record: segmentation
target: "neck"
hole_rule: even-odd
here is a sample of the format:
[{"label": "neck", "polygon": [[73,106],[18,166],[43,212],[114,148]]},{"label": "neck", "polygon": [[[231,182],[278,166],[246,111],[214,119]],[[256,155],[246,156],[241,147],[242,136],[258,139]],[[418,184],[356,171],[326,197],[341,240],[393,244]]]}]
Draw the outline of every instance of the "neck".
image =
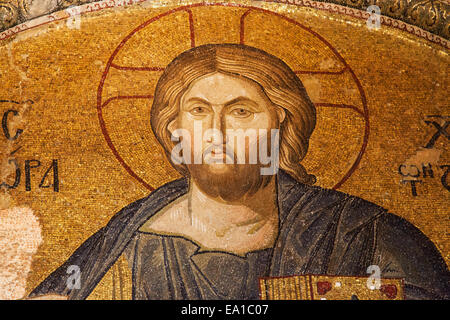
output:
[{"label": "neck", "polygon": [[189,209],[189,213],[191,217],[191,221],[198,221],[216,229],[225,228],[242,227],[254,225],[263,225],[267,222],[278,222],[278,211],[276,181],[275,176],[266,187],[260,189],[254,194],[238,201],[231,203],[225,202],[219,198],[213,198],[209,196],[200,189],[192,179],[190,181],[190,189],[188,193]]}]

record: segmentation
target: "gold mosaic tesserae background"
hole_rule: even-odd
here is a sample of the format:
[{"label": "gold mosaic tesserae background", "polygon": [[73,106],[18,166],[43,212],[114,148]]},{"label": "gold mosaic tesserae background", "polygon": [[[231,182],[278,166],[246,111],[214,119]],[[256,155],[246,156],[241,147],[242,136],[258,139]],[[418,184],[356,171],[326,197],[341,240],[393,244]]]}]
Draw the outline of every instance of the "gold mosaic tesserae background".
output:
[{"label": "gold mosaic tesserae background", "polygon": [[[8,130],[13,133],[23,130],[14,141],[1,136],[2,182],[14,185],[17,165],[21,172],[20,181],[15,188],[1,188],[0,209],[15,207],[31,208],[40,221],[43,241],[34,257],[27,283],[28,293],[66,259],[86,239],[105,224],[120,209],[179,176],[168,164],[150,129],[151,96],[162,69],[178,54],[195,45],[226,42],[246,44],[261,48],[281,58],[299,75],[317,109],[318,120],[304,164],[309,171],[317,176],[317,185],[338,190],[367,199],[412,222],[434,242],[448,264],[450,260],[449,221],[449,179],[445,174],[450,164],[448,138],[442,133],[432,140],[449,116],[448,75],[449,63],[448,48],[395,28],[383,25],[378,29],[368,29],[366,20],[318,9],[265,2],[231,2],[227,5],[194,5],[172,1],[158,2],[153,1],[83,13],[75,20],[59,19],[24,31],[0,41],[0,115],[12,109],[18,112],[8,114]],[[57,166],[58,178],[56,187],[54,173]]]}]

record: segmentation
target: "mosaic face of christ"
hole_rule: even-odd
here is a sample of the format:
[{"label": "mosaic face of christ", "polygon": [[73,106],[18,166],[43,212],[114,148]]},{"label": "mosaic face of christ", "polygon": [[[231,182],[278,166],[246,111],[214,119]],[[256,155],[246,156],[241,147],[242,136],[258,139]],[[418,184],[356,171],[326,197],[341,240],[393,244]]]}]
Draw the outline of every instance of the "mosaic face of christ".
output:
[{"label": "mosaic face of christ", "polygon": [[[279,162],[281,168],[301,182],[310,184],[315,182],[314,176],[308,175],[301,163],[307,152],[309,144],[309,139],[314,129],[316,120],[316,111],[301,81],[288,65],[280,59],[261,50],[249,46],[233,44],[221,44],[217,45],[203,45],[184,52],[174,59],[166,68],[157,85],[151,110],[151,128],[170,159],[174,144],[171,136],[175,130],[181,128],[189,131],[190,136],[194,136],[194,122],[201,122],[203,129],[219,129],[225,138],[227,129],[235,130],[260,129],[270,130],[276,128],[280,130]],[[173,164],[183,175],[189,176],[189,169],[184,165]],[[207,142],[204,147],[209,147]]]},{"label": "mosaic face of christ", "polygon": [[[233,201],[255,192],[270,181],[273,176],[265,177],[261,168],[261,162],[257,153],[251,162],[249,154],[261,152],[258,148],[263,147],[259,139],[265,139],[265,144],[271,157],[271,166],[278,165],[272,163],[278,150],[272,140],[267,145],[267,133],[278,130],[285,117],[285,111],[280,108],[276,109],[258,84],[247,79],[220,73],[214,73],[195,80],[180,100],[180,110],[177,118],[170,123],[169,129],[172,133],[180,128],[189,139],[189,160],[200,159],[199,164],[191,161],[187,165],[190,177],[201,189],[205,193],[226,201]],[[196,148],[198,138],[201,139],[200,148]],[[239,151],[242,151],[243,159],[238,159]],[[275,169],[272,174],[276,173]]]}]

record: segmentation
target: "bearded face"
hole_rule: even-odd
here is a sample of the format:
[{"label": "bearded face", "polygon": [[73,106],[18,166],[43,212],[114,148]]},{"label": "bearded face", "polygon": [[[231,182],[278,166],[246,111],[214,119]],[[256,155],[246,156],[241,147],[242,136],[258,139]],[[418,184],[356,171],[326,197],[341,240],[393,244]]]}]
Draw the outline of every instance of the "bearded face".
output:
[{"label": "bearded face", "polygon": [[264,168],[275,164],[269,160],[277,159],[278,148],[273,133],[277,131],[285,113],[276,109],[258,84],[250,80],[216,72],[195,80],[180,99],[180,111],[176,120],[170,124],[169,129],[172,133],[176,133],[180,136],[184,146],[182,150],[183,158],[192,179],[203,192],[213,198],[219,198],[228,202],[237,201],[252,194],[269,183],[276,171],[271,174],[264,173]]}]

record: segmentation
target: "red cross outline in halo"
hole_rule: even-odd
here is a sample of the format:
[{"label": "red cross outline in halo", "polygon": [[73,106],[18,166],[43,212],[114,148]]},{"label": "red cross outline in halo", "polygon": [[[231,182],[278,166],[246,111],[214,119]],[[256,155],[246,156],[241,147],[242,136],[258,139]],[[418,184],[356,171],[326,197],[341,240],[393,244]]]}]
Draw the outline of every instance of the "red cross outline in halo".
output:
[{"label": "red cross outline in halo", "polygon": [[100,126],[107,144],[116,158],[128,173],[150,191],[156,190],[135,173],[131,167],[125,162],[113,144],[108,132],[103,116],[102,109],[112,101],[126,99],[152,99],[154,95],[141,95],[119,96],[110,98],[102,103],[102,93],[104,84],[110,68],[121,70],[144,71],[163,71],[165,68],[157,67],[138,67],[120,66],[113,63],[114,59],[125,44],[133,35],[150,24],[164,17],[179,11],[184,11],[188,13],[189,17],[190,38],[191,47],[195,47],[195,37],[192,8],[197,7],[209,6],[236,7],[249,9],[242,14],[240,20],[240,43],[245,45],[245,19],[251,11],[267,13],[281,18],[288,22],[300,27],[319,39],[331,50],[344,66],[340,71],[317,71],[299,70],[293,71],[297,74],[314,74],[337,75],[349,72],[357,87],[360,94],[363,110],[352,105],[328,103],[313,103],[317,107],[343,108],[353,110],[360,116],[362,116],[365,122],[363,140],[361,147],[355,160],[350,168],[338,182],[334,185],[332,189],[338,189],[345,183],[356,170],[366,150],[369,138],[370,127],[369,124],[369,114],[365,92],[359,80],[349,65],[333,46],[319,34],[296,21],[281,14],[257,7],[228,3],[218,3],[212,4],[198,3],[196,4],[188,5],[169,10],[154,17],[144,22],[128,34],[118,45],[110,57],[103,72],[97,92],[97,109]]}]

